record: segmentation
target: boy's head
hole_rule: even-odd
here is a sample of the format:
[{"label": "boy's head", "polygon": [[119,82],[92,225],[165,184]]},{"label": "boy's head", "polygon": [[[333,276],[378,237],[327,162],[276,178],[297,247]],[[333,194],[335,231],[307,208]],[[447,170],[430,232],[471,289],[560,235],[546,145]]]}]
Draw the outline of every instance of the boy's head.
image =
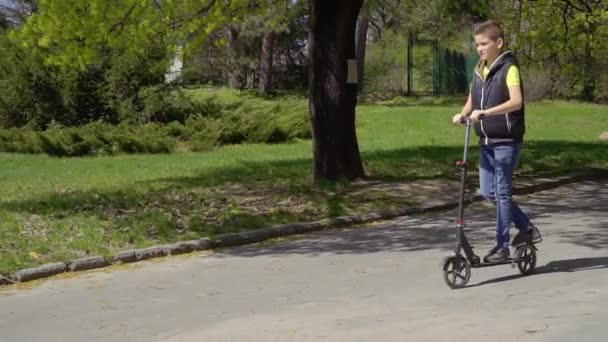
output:
[{"label": "boy's head", "polygon": [[478,25],[475,29],[474,34],[475,45],[482,61],[493,62],[500,54],[504,45],[504,34],[499,24],[494,21],[490,20]]}]

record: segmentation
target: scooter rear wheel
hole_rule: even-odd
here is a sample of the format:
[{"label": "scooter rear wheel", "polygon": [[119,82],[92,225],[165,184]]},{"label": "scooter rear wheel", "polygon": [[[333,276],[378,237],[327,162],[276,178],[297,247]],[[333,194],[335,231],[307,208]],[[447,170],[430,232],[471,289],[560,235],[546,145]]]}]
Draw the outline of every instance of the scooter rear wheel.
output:
[{"label": "scooter rear wheel", "polygon": [[517,265],[520,272],[525,275],[531,274],[535,269],[537,257],[535,248],[531,245],[527,244],[517,248],[516,252],[518,260]]},{"label": "scooter rear wheel", "polygon": [[452,256],[446,258],[443,263],[444,281],[450,288],[454,289],[463,288],[468,282],[470,278],[471,274],[471,269],[469,264],[467,260],[462,256]]}]

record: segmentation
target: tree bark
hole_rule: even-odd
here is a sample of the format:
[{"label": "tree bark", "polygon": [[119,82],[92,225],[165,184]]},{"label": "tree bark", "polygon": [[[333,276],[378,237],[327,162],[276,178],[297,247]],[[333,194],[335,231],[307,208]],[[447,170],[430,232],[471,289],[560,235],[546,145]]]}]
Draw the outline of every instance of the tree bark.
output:
[{"label": "tree bark", "polygon": [[414,56],[413,52],[414,46],[414,39],[412,31],[408,32],[407,55],[407,96],[413,96],[413,72],[414,60],[413,62]]},{"label": "tree bark", "polygon": [[367,36],[369,24],[369,19],[366,13],[363,13],[359,19],[357,26],[356,39],[356,46],[357,68],[357,73],[359,78],[358,87],[358,91],[360,94],[363,90],[363,81],[364,73],[365,57],[367,41]]},{"label": "tree bark", "polygon": [[593,66],[595,65],[594,60],[592,53],[591,44],[588,39],[585,44],[584,52],[583,59],[582,57],[584,67],[583,70],[583,83],[582,96],[583,100],[588,101],[594,101],[594,96],[596,84],[596,76],[594,72]]},{"label": "tree bark", "polygon": [[349,59],[356,70],[355,35],[357,19],[363,0],[310,0],[309,54],[311,61],[309,90],[310,94],[309,105],[312,127],[315,182],[323,179],[334,181],[345,178],[352,179],[363,177],[364,173],[357,142],[355,122],[355,110],[357,99],[357,83],[347,83]]},{"label": "tree bark", "polygon": [[272,81],[273,61],[273,57],[274,45],[276,34],[272,31],[263,33],[262,42],[261,61],[260,65],[259,84],[259,92],[265,95],[269,95],[272,91]]},{"label": "tree bark", "polygon": [[238,60],[240,52],[239,45],[239,30],[233,26],[229,26],[227,30],[227,46],[228,68],[227,72],[228,74],[228,84],[230,88],[237,89],[242,89],[244,86],[244,81],[240,66]]}]

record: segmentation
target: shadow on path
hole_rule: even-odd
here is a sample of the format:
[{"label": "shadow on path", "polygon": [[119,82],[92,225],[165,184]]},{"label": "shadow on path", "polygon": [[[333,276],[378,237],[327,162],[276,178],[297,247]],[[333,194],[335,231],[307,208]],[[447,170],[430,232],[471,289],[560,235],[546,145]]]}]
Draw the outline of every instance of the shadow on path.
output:
[{"label": "shadow on path", "polygon": [[[608,268],[608,256],[604,257],[588,258],[581,258],[564,260],[552,261],[542,266],[536,268],[533,274],[528,276],[537,276],[545,274],[565,272],[569,273],[582,271]],[[515,274],[485,281],[468,286],[466,287],[468,288],[509,281],[525,277],[527,277],[521,274]]]}]

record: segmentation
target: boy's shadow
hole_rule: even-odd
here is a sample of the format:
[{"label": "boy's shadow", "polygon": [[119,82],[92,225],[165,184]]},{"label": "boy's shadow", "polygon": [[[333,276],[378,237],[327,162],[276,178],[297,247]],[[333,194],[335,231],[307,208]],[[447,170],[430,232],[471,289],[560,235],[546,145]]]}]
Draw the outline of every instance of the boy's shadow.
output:
[{"label": "boy's shadow", "polygon": [[[536,268],[530,276],[552,273],[563,272],[575,272],[593,269],[608,268],[608,257],[598,257],[596,258],[584,258],[564,260],[552,261],[542,266]],[[517,279],[526,276],[521,274],[516,274],[484,281],[467,287],[473,287]]]}]

